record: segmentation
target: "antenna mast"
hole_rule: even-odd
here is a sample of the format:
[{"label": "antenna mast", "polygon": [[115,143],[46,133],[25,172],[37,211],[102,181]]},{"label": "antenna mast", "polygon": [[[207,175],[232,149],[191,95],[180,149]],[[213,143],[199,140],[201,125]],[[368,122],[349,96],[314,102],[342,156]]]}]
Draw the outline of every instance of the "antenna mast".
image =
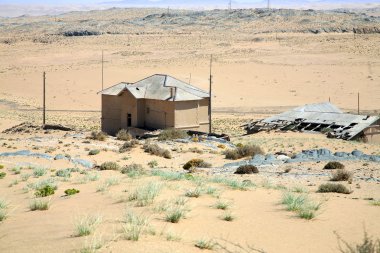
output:
[{"label": "antenna mast", "polygon": [[46,108],[45,97],[46,99],[45,92],[45,86],[46,74],[47,73],[43,72],[43,126],[45,126],[46,120],[46,115],[45,117],[46,112]]},{"label": "antenna mast", "polygon": [[270,8],[270,0],[267,1],[267,7],[269,11]]},{"label": "antenna mast", "polygon": [[104,88],[104,50],[102,50],[102,91]]},{"label": "antenna mast", "polygon": [[211,55],[210,62],[210,69],[209,86],[209,133],[213,132],[212,131],[212,67],[213,55]]},{"label": "antenna mast", "polygon": [[232,0],[229,1],[228,10],[231,11],[232,7]]}]

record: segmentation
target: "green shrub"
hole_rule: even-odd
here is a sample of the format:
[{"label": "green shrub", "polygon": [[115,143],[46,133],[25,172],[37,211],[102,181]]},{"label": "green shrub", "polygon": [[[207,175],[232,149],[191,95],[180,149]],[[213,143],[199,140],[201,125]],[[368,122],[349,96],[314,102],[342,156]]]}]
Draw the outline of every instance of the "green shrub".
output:
[{"label": "green shrub", "polygon": [[52,195],[56,192],[55,191],[54,187],[50,186],[51,185],[47,185],[42,188],[37,189],[35,193],[35,196],[38,197],[45,197],[51,195]]},{"label": "green shrub", "polygon": [[346,168],[345,167],[342,163],[334,161],[330,162],[328,162],[324,167],[323,169],[328,170],[342,169]]},{"label": "green shrub", "polygon": [[50,206],[50,200],[42,199],[35,199],[33,200],[32,200],[29,207],[31,211],[41,210],[48,210]]},{"label": "green shrub", "polygon": [[116,162],[108,161],[109,162],[105,162],[101,164],[100,169],[101,170],[119,170],[120,168],[120,167]]},{"label": "green shrub", "polygon": [[161,141],[166,140],[183,139],[188,137],[188,135],[185,131],[172,128],[170,129],[166,129],[161,132],[158,137],[158,140]]},{"label": "green shrub", "polygon": [[331,178],[330,181],[351,181],[353,176],[353,173],[348,171],[344,169],[338,169],[333,173]]},{"label": "green shrub", "polygon": [[101,141],[105,141],[107,138],[108,137],[106,133],[102,132],[103,131],[97,132],[94,131],[90,134],[92,135],[88,138],[95,140]]},{"label": "green shrub", "polygon": [[196,187],[198,188],[188,190],[185,192],[185,196],[187,197],[191,197],[196,198],[200,197],[201,193],[201,192],[200,188]]},{"label": "green shrub", "polygon": [[127,211],[124,222],[123,229],[124,238],[128,240],[134,241],[138,241],[141,235],[147,231],[149,227],[149,222],[147,217],[141,215],[137,215],[131,211]]},{"label": "green shrub", "polygon": [[0,164],[0,169],[3,169],[4,167],[5,166]]},{"label": "green shrub", "polygon": [[100,150],[96,149],[92,150],[90,150],[88,154],[89,155],[96,155],[100,153]]},{"label": "green shrub", "polygon": [[207,240],[201,239],[203,240],[199,240],[195,243],[195,247],[202,249],[213,250],[214,248],[217,244],[212,240]]},{"label": "green shrub", "polygon": [[119,153],[123,153],[129,151],[133,148],[139,143],[136,139],[131,139],[133,140],[127,141],[122,145],[123,146],[119,148]]},{"label": "green shrub", "polygon": [[150,142],[146,142],[143,147],[144,151],[153,155],[154,155],[166,158],[167,159],[171,159],[171,154],[169,150],[162,148],[156,144],[151,144]]},{"label": "green shrub", "polygon": [[57,171],[56,172],[55,174],[57,175],[55,176],[67,178],[71,177],[71,169],[69,168],[65,168],[67,169],[61,169]]},{"label": "green shrub", "polygon": [[33,170],[33,174],[35,177],[39,177],[44,175],[47,174],[47,169],[42,167],[35,167],[37,168],[32,168]]},{"label": "green shrub", "polygon": [[220,201],[220,200],[216,202],[215,207],[217,209],[225,210],[229,208],[230,204],[228,202]]},{"label": "green shrub", "polygon": [[[354,245],[351,245],[345,241],[341,239],[342,238],[338,235],[337,234],[339,246],[339,251],[342,253],[380,253],[380,239],[374,239],[369,236],[368,236],[367,232],[364,232],[364,237],[362,242],[358,244]],[[342,242],[345,247],[345,249],[343,249],[341,244]]]},{"label": "green shrub", "polygon": [[67,195],[70,196],[70,195],[74,195],[80,192],[79,190],[72,188],[74,189],[67,189],[63,192]]},{"label": "green shrub", "polygon": [[180,206],[176,205],[169,208],[165,215],[165,220],[168,222],[175,223],[177,223],[181,220],[179,219],[185,218],[186,213],[186,209],[182,206]]},{"label": "green shrub", "polygon": [[129,201],[136,201],[136,206],[142,207],[145,206],[150,205],[159,194],[162,188],[162,184],[154,182],[151,182],[139,187],[131,194],[128,196]]},{"label": "green shrub", "polygon": [[254,174],[259,173],[259,171],[257,167],[252,165],[243,165],[238,167],[234,174]]},{"label": "green shrub", "polygon": [[319,187],[317,192],[322,193],[331,193],[329,192],[336,193],[348,194],[353,193],[343,185],[341,184],[327,183],[325,184],[321,184]]},{"label": "green shrub", "polygon": [[6,175],[6,173],[4,172],[0,172],[0,179],[3,179]]},{"label": "green shrub", "polygon": [[222,221],[223,220],[228,221],[232,221],[236,218],[229,212],[227,212],[225,213],[221,216]]},{"label": "green shrub", "polygon": [[211,167],[211,164],[206,162],[202,159],[193,159],[189,161],[183,166],[184,171],[185,170],[190,170],[194,168],[207,168]]},{"label": "green shrub", "polygon": [[133,137],[132,136],[129,132],[129,131],[125,129],[122,129],[116,134],[117,140],[129,141],[132,140]]},{"label": "green shrub", "polygon": [[296,212],[297,214],[300,218],[309,220],[313,219],[316,215],[316,210],[317,212],[320,208],[322,204],[321,203],[317,203],[309,199],[308,195],[304,194],[296,194],[288,192],[287,192],[283,194],[281,202],[284,205],[286,205],[286,210]]},{"label": "green shrub", "polygon": [[1,199],[0,200],[0,222],[4,220],[8,217],[8,208],[9,204],[5,200]]},{"label": "green shrub", "polygon": [[84,236],[90,235],[97,227],[102,221],[102,217],[99,215],[93,215],[91,216],[85,216],[80,218],[76,221],[75,228],[75,236],[79,237]]},{"label": "green shrub", "polygon": [[248,144],[244,145],[238,146],[234,149],[231,149],[224,151],[225,158],[227,159],[236,160],[245,157],[249,157],[253,156],[257,154],[264,154],[264,151],[259,147],[253,144]]},{"label": "green shrub", "polygon": [[145,170],[142,165],[133,163],[132,164],[122,167],[121,172],[123,174],[127,174],[129,178],[130,177],[133,178],[141,176],[145,174],[146,174]]},{"label": "green shrub", "polygon": [[158,162],[155,160],[153,160],[149,162],[148,165],[150,168],[154,168],[158,166]]}]

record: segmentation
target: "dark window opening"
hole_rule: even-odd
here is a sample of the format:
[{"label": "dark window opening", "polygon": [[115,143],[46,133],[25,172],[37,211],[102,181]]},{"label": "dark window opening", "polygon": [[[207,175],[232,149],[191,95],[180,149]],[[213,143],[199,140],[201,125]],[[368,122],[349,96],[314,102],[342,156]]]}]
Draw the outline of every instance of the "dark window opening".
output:
[{"label": "dark window opening", "polygon": [[131,114],[127,114],[127,127],[131,127],[132,125],[132,115]]}]

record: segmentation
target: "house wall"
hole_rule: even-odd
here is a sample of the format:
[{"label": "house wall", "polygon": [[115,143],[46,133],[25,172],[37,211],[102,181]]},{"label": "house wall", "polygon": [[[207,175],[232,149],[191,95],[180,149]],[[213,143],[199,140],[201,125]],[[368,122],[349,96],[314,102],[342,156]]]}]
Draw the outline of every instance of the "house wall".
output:
[{"label": "house wall", "polygon": [[153,100],[149,99],[145,99],[145,108],[144,112],[145,118],[145,127],[148,128],[158,129],[173,128],[174,126],[174,110],[175,106],[174,102],[170,101]]},{"label": "house wall", "polygon": [[120,117],[121,109],[121,97],[119,96],[102,95],[102,108],[101,127],[102,131],[103,131],[109,134],[115,134],[121,127]]},{"label": "house wall", "polygon": [[127,122],[127,118],[128,114],[131,114],[132,118],[131,127],[138,127],[138,106],[137,99],[128,91],[126,91],[122,93],[121,98],[121,113],[119,116],[121,123],[121,128],[125,129],[126,128],[128,127]]},{"label": "house wall", "polygon": [[380,144],[380,120],[379,120],[370,127],[365,130],[364,129],[364,134],[368,142],[369,143]]},{"label": "house wall", "polygon": [[175,102],[175,128],[205,132],[208,132],[209,130],[208,109],[209,99],[202,99],[204,100],[188,101],[179,101]]}]

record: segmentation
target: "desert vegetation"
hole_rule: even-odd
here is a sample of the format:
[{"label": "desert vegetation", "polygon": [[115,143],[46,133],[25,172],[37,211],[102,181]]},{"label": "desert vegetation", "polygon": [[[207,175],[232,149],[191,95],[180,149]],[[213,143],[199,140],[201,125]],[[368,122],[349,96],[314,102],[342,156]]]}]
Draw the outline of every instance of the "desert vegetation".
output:
[{"label": "desert vegetation", "polygon": [[258,146],[254,144],[247,144],[243,145],[239,145],[234,149],[229,149],[224,151],[225,158],[228,159],[235,160],[240,159],[246,157],[253,156],[257,154],[264,154],[264,151]]},{"label": "desert vegetation", "polygon": [[342,184],[328,183],[324,184],[321,184],[319,187],[317,192],[322,193],[336,193],[349,194],[353,192],[347,188],[347,187]]},{"label": "desert vegetation", "polygon": [[149,142],[146,142],[143,147],[144,151],[152,155],[157,155],[155,156],[163,157],[167,159],[171,159],[172,157],[170,151],[161,147],[157,144],[153,144]]},{"label": "desert vegetation", "polygon": [[158,137],[158,140],[161,141],[171,140],[178,139],[183,139],[188,137],[187,133],[184,131],[172,128],[171,129],[167,129],[162,131],[161,132]]}]

